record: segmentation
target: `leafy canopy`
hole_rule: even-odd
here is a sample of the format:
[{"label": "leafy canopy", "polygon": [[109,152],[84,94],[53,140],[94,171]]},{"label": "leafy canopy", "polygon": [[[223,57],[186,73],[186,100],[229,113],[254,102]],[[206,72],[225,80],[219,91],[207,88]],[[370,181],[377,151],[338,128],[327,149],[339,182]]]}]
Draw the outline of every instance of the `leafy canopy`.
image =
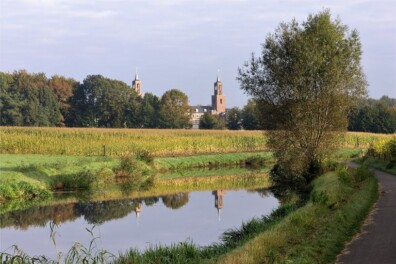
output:
[{"label": "leafy canopy", "polygon": [[262,46],[261,56],[257,57],[253,54],[249,62],[239,69],[238,79],[242,89],[254,98],[261,113],[263,127],[272,128],[268,133],[269,139],[268,144],[278,159],[278,165],[285,174],[291,172],[295,175],[300,175],[304,180],[308,180],[313,169],[318,167],[328,150],[336,146],[336,137],[347,128],[347,114],[349,109],[358,98],[366,94],[366,80],[360,63],[362,52],[359,36],[356,30],[349,31],[347,26],[342,24],[339,19],[331,20],[330,10],[325,10],[315,15],[309,15],[306,21],[300,24],[295,19],[288,23],[281,23],[274,33],[269,35]]}]

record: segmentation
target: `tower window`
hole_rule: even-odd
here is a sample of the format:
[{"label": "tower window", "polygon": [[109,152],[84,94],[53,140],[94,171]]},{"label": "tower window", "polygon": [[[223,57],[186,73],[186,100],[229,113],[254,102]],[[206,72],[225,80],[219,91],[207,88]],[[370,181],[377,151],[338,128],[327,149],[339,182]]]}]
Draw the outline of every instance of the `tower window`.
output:
[{"label": "tower window", "polygon": [[222,104],[223,103],[221,98],[220,100],[220,104]]}]

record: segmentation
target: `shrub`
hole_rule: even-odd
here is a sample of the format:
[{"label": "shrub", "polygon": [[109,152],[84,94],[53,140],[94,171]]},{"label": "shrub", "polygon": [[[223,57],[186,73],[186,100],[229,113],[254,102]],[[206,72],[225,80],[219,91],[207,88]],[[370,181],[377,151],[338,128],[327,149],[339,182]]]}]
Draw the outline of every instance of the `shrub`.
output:
[{"label": "shrub", "polygon": [[25,199],[42,198],[46,198],[50,196],[51,194],[48,190],[24,181],[16,182],[10,181],[12,182],[6,182],[0,185],[0,201],[2,200],[6,200],[22,198]]},{"label": "shrub", "polygon": [[154,176],[150,176],[152,170],[144,162],[135,159],[129,156],[121,158],[120,166],[115,169],[115,174],[117,182],[119,183],[122,191],[127,192],[143,188],[146,189],[154,184]]},{"label": "shrub", "polygon": [[141,150],[137,151],[137,152],[135,156],[137,161],[138,160],[142,161],[148,164],[152,164],[154,160],[154,158],[150,153],[149,151],[144,150]]},{"label": "shrub", "polygon": [[59,175],[52,177],[49,183],[50,189],[55,190],[88,190],[92,189],[93,186],[97,179],[98,178],[94,172],[87,170],[86,171],[82,171],[78,173],[65,175]]},{"label": "shrub", "polygon": [[345,166],[338,166],[336,172],[337,170],[337,176],[339,181],[345,185],[350,186],[352,185],[352,179],[348,171],[348,168]]},{"label": "shrub", "polygon": [[357,187],[360,183],[373,176],[372,172],[370,171],[368,165],[364,164],[355,169],[350,169],[345,166],[339,166],[337,170],[338,180],[342,183],[348,186],[352,186]]},{"label": "shrub", "polygon": [[250,157],[245,160],[245,166],[253,168],[258,168],[264,166],[266,161],[266,158],[258,156],[253,156],[255,157]]}]

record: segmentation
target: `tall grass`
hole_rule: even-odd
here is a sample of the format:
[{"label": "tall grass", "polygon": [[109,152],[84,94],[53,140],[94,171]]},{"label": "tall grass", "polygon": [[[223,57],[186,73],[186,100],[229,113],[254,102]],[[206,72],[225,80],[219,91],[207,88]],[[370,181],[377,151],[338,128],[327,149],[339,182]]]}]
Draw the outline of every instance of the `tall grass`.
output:
[{"label": "tall grass", "polygon": [[1,139],[0,146],[1,153],[40,154],[53,154],[68,155],[91,156],[100,156],[104,155],[115,156],[135,155],[139,153],[143,150],[148,152],[155,156],[175,156],[209,153],[243,152],[250,151],[260,151],[265,149],[265,139],[262,132],[256,131],[202,131],[192,130],[128,129],[100,129],[78,128],[50,128],[0,127],[0,134]]},{"label": "tall grass", "polygon": [[[87,128],[47,128],[25,127],[0,127],[0,153],[21,154],[47,154],[89,156],[116,156],[135,155],[145,151],[155,156],[176,156],[212,153],[243,152],[266,151],[265,145],[266,141],[265,132],[259,131],[220,131],[145,129],[109,129]],[[390,138],[391,136],[383,134],[357,133],[347,133],[347,137],[338,139],[342,148],[365,148],[379,140]]]},{"label": "tall grass", "polygon": [[[367,172],[367,168],[361,168],[356,172],[347,171],[345,175],[340,175],[334,172],[330,172],[316,179],[313,183],[314,187],[309,201],[306,205],[287,216],[277,225],[273,228],[260,234],[244,245],[234,250],[223,258],[219,263],[332,263],[343,248],[346,242],[352,238],[355,233],[359,231],[361,225],[378,196],[376,179]],[[364,172],[363,176],[358,174]]]}]

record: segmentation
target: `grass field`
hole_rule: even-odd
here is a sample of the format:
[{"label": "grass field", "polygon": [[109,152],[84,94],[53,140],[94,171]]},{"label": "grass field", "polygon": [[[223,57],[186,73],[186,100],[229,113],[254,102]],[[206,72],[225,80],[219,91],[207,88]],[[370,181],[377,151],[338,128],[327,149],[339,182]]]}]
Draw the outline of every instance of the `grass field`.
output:
[{"label": "grass field", "polygon": [[[266,140],[265,132],[257,131],[198,130],[177,130],[155,129],[114,129],[82,128],[48,128],[26,127],[0,127],[0,153],[17,154],[38,154],[80,156],[119,156],[135,154],[140,151],[144,150],[155,156],[185,156],[201,154],[209,154],[239,152],[257,152],[266,150],[265,144]],[[347,133],[345,138],[339,138],[340,148],[366,148],[377,141],[389,139],[393,135],[362,133]]]}]

